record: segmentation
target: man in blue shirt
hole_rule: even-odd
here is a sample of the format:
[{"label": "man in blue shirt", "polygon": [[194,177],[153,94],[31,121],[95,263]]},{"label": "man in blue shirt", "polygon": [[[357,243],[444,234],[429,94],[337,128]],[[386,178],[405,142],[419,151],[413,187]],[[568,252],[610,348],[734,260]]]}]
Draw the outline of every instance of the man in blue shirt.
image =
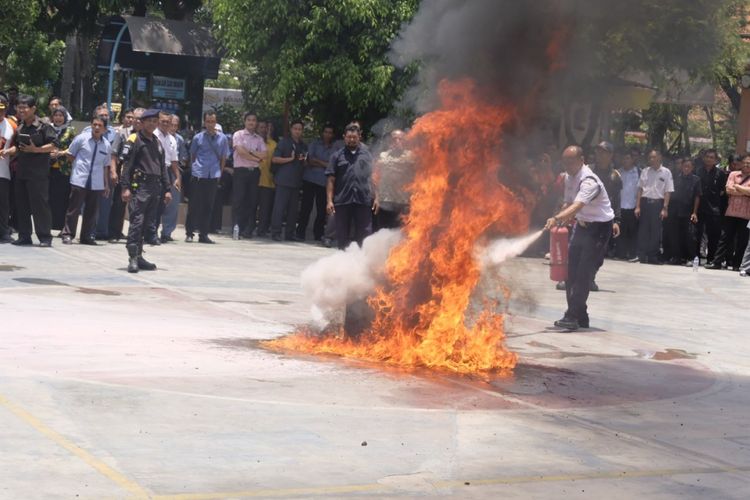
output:
[{"label": "man in blue shirt", "polygon": [[343,145],[333,141],[335,134],[333,125],[327,124],[323,127],[321,138],[313,142],[309,148],[309,154],[303,176],[302,199],[296,234],[298,239],[304,241],[306,231],[314,202],[316,209],[316,215],[313,228],[313,236],[316,241],[321,241],[324,235],[326,219],[326,188],[327,180],[325,174],[325,170],[332,154]]},{"label": "man in blue shirt", "polygon": [[218,132],[216,128],[217,119],[215,111],[209,110],[204,113],[204,124],[205,130],[197,134],[193,139],[190,146],[190,152],[192,164],[191,173],[190,194],[188,210],[188,219],[186,223],[186,242],[193,242],[195,227],[199,232],[199,242],[211,244],[215,242],[208,237],[210,226],[210,217],[215,198],[219,180],[225,167],[225,162],[230,153],[228,140],[224,134]]},{"label": "man in blue shirt", "polygon": [[[95,229],[96,239],[100,239],[107,240],[111,237],[118,236],[109,234],[109,225],[110,213],[112,206],[112,195],[115,190],[110,190],[110,194],[100,200],[98,219]],[[104,126],[103,137],[112,145],[118,132],[116,128],[110,125],[110,114],[106,105],[102,104],[95,108],[94,115],[103,120]],[[109,171],[111,184],[117,184],[116,172]],[[81,133],[87,133],[91,131],[91,127],[86,127]]]},{"label": "man in blue shirt", "polygon": [[67,151],[67,155],[71,158],[72,166],[70,179],[71,189],[62,237],[63,244],[71,244],[76,233],[78,220],[82,206],[85,203],[80,240],[80,244],[91,245],[97,245],[93,237],[98,207],[100,198],[109,196],[109,170],[111,146],[108,140],[104,137],[105,123],[100,117],[95,115],[87,132],[83,132],[74,139]]}]

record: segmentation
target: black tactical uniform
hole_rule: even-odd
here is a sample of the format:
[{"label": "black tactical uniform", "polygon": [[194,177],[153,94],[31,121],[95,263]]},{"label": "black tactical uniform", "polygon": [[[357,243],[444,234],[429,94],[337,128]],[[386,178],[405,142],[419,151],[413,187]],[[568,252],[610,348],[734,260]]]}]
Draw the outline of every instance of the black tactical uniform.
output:
[{"label": "black tactical uniform", "polygon": [[146,221],[154,217],[163,193],[169,188],[169,178],[165,160],[165,154],[158,138],[154,135],[148,138],[142,130],[129,138],[128,156],[122,168],[121,183],[122,190],[130,189],[132,195],[128,207],[130,225],[127,238],[127,248],[130,259],[128,272],[136,272],[140,269],[152,270],[157,267],[153,264],[149,263],[142,258],[143,236]]}]

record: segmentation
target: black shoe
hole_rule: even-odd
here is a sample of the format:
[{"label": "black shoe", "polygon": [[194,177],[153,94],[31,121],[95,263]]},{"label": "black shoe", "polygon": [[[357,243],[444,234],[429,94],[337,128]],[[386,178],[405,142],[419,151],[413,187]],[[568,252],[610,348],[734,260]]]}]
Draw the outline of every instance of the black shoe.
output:
[{"label": "black shoe", "polygon": [[29,238],[20,238],[15,241],[12,242],[13,245],[18,246],[29,246],[33,245],[33,241]]},{"label": "black shoe", "polygon": [[66,235],[64,236],[62,236],[62,243],[66,245],[68,245],[72,244],[72,239],[70,236]]},{"label": "black shoe", "polygon": [[139,270],[138,259],[136,256],[132,256],[129,258],[129,262],[127,270],[130,273],[138,273]]},{"label": "black shoe", "polygon": [[326,247],[327,248],[331,248],[333,245],[333,241],[329,238],[325,238],[324,236],[321,241],[322,246]]},{"label": "black shoe", "polygon": [[580,328],[589,328],[589,319],[587,315],[586,317],[579,320],[578,319],[578,324]]},{"label": "black shoe", "polygon": [[593,292],[597,292],[600,290],[598,284],[594,281],[592,281],[590,285],[590,291]]},{"label": "black shoe", "polygon": [[704,269],[715,270],[720,270],[722,269],[722,265],[719,263],[711,262],[713,263],[707,263],[704,267],[706,268]]},{"label": "black shoe", "polygon": [[147,240],[144,242],[152,246],[157,246],[161,245],[161,240],[156,237],[154,237]]},{"label": "black shoe", "polygon": [[637,257],[629,259],[628,258],[628,262],[632,263],[636,263],[640,262],[640,259]]},{"label": "black shoe", "polygon": [[279,235],[275,234],[271,236],[271,238],[273,241],[280,242],[282,241],[282,239],[281,235]]},{"label": "black shoe", "polygon": [[117,238],[112,238],[108,240],[109,245],[110,244],[115,244],[119,242],[119,239]]},{"label": "black shoe", "polygon": [[194,241],[194,237],[192,234],[188,234],[187,236],[186,234],[185,242],[187,243],[191,243]]},{"label": "black shoe", "polygon": [[243,231],[239,236],[243,239],[252,239],[253,237],[253,233],[250,231]]},{"label": "black shoe", "polygon": [[556,290],[566,291],[566,285],[565,281],[561,281],[556,284]]},{"label": "black shoe", "polygon": [[161,238],[161,243],[165,243],[174,242],[174,239],[170,236],[166,235],[162,235]]},{"label": "black shoe", "polygon": [[270,235],[269,234],[268,232],[258,232],[256,235],[257,237],[262,238],[266,238]]},{"label": "black shoe", "polygon": [[79,242],[81,245],[98,246],[98,244],[95,240],[91,239],[80,239]]},{"label": "black shoe", "polygon": [[199,243],[210,244],[214,244],[216,243],[207,236],[199,236],[199,240],[198,241]]},{"label": "black shoe", "polygon": [[0,237],[0,244],[12,244],[16,241],[10,236],[3,236],[5,237]]},{"label": "black shoe", "polygon": [[288,237],[287,238],[286,236],[285,241],[292,242],[304,242],[304,239],[297,237],[299,236],[293,235]]},{"label": "black shoe", "polygon": [[43,240],[45,241],[41,241],[40,240],[39,247],[44,248],[50,248],[52,245],[52,241],[50,240]]},{"label": "black shoe", "polygon": [[140,255],[136,258],[136,262],[138,269],[142,270],[151,271],[156,270],[157,266],[155,264],[151,263],[146,260]]},{"label": "black shoe", "polygon": [[565,329],[565,330],[572,331],[578,330],[580,326],[577,320],[572,318],[564,317],[563,318],[554,322],[554,326]]}]

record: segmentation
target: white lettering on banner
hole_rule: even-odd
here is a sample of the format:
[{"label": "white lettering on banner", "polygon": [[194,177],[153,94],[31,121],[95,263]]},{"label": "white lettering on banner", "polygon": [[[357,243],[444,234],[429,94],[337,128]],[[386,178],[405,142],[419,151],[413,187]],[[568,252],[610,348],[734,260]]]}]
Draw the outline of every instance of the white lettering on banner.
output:
[{"label": "white lettering on banner", "polygon": [[186,83],[185,79],[181,79],[165,77],[154,75],[152,78],[152,97],[156,98],[177,99],[185,99],[185,94]]}]

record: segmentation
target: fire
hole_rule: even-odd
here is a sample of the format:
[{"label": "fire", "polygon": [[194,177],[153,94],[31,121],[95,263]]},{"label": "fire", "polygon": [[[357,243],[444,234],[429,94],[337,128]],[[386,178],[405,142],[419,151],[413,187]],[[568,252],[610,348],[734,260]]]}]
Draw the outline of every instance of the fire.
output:
[{"label": "fire", "polygon": [[375,315],[370,328],[356,342],[343,335],[317,335],[303,331],[265,343],[269,348],[340,356],[410,368],[423,367],[460,373],[509,372],[517,363],[517,355],[506,348],[502,313],[497,312],[497,304],[487,301],[479,313],[472,312],[472,297],[480,278],[480,268],[475,255],[476,242],[490,230],[507,235],[518,234],[527,230],[528,218],[521,199],[498,180],[503,131],[514,118],[515,108],[484,101],[472,80],[442,81],[439,90],[442,107],[419,118],[407,137],[418,163],[414,183],[408,187],[411,194],[411,209],[403,229],[404,239],[390,253],[386,267],[387,281],[367,300]]}]

